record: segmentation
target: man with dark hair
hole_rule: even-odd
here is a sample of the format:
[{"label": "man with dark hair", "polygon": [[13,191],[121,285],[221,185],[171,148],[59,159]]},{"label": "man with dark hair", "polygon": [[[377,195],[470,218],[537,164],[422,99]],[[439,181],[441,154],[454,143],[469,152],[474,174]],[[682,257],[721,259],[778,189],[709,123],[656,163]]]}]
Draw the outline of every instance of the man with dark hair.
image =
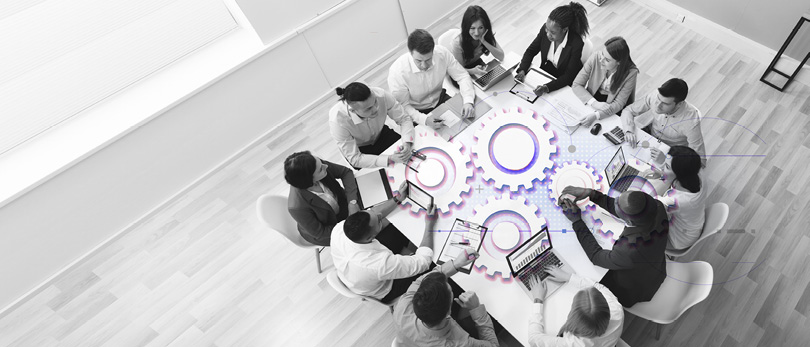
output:
[{"label": "man with dark hair", "polygon": [[[561,193],[574,196],[574,200],[560,198],[559,202],[566,216],[571,222],[581,246],[593,264],[609,270],[600,282],[616,295],[623,307],[632,307],[635,303],[651,300],[666,276],[665,257],[669,228],[669,221],[664,204],[645,193],[638,191],[624,191],[616,200],[598,191],[590,189],[568,186]],[[587,226],[582,220],[576,202],[585,198],[622,220],[626,226],[611,250],[605,250],[597,242]]]},{"label": "man with dark hair", "polygon": [[392,64],[389,70],[388,83],[393,95],[415,122],[439,129],[443,121],[431,113],[438,105],[450,99],[442,87],[445,76],[448,75],[458,83],[463,102],[462,118],[474,116],[473,105],[475,95],[472,80],[464,67],[459,63],[448,49],[435,45],[433,38],[426,30],[417,29],[408,36],[408,46],[409,52],[402,55]]},{"label": "man with dark hair", "polygon": [[455,302],[463,308],[469,310],[470,315],[475,324],[477,339],[469,335],[451,315],[451,306],[454,301],[452,288],[447,279],[458,271],[457,269],[466,266],[479,256],[472,249],[462,253],[454,260],[437,267],[427,274],[423,275],[413,282],[394,307],[394,322],[398,329],[397,340],[404,346],[498,346],[498,342],[492,321],[487,313],[484,305],[480,303],[477,295],[473,292],[467,292],[461,293]]},{"label": "man with dark hair", "polygon": [[432,264],[433,250],[433,229],[436,220],[434,206],[431,206],[426,219],[424,233],[419,247],[413,255],[394,254],[409,244],[408,240],[385,218],[407,195],[407,185],[403,184],[399,189],[400,195],[383,203],[351,215],[343,222],[336,225],[332,231],[331,240],[331,250],[334,263],[339,278],[353,293],[378,299],[387,304],[403,294],[418,275],[428,270]]},{"label": "man with dark hair", "polygon": [[[685,100],[688,94],[688,86],[682,79],[674,78],[667,81],[655,91],[627,106],[621,113],[622,128],[625,132],[625,137],[631,147],[637,146],[637,141],[645,141],[649,139],[636,139],[635,130],[637,125],[643,127],[653,136],[662,142],[670,146],[687,146],[695,150],[701,157],[702,167],[706,165],[706,159],[705,147],[700,125],[700,112],[691,104]],[[653,159],[659,162],[663,162],[666,154],[658,149],[651,146],[651,152]]]}]

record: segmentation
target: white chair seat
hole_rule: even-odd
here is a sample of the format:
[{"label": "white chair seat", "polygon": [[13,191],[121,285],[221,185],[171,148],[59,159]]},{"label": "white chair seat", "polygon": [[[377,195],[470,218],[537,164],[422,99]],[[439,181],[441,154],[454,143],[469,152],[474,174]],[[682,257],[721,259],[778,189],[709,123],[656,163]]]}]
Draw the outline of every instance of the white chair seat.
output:
[{"label": "white chair seat", "polygon": [[312,244],[307,241],[302,237],[297,229],[297,223],[290,215],[287,208],[287,196],[264,194],[258,198],[256,206],[257,214],[258,218],[265,226],[278,232],[284,236],[291,242],[297,246],[303,248],[314,248],[318,273],[322,272],[320,260],[320,254],[325,247]]},{"label": "white chair seat", "polygon": [[723,227],[729,214],[729,207],[726,203],[716,203],[706,208],[705,213],[705,218],[704,227],[700,237],[691,247],[683,250],[666,250],[666,255],[672,259],[676,257],[681,257],[687,254],[705,239],[719,232]]}]

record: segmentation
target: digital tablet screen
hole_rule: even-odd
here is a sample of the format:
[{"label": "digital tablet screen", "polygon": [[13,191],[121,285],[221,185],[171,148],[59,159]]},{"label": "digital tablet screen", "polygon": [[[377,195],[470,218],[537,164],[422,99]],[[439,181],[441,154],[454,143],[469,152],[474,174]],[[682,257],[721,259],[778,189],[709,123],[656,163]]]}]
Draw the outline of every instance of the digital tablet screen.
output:
[{"label": "digital tablet screen", "polygon": [[430,195],[417,185],[407,180],[408,186],[408,198],[419,206],[427,211],[433,202],[433,197]]}]

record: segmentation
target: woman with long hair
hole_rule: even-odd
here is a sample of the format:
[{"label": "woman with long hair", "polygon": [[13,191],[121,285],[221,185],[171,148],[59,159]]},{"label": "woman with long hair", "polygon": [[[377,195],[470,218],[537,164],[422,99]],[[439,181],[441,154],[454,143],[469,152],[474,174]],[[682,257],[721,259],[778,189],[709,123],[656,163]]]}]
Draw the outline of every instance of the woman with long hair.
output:
[{"label": "woman with long hair", "polygon": [[608,117],[621,111],[627,104],[631,104],[634,100],[636,81],[639,71],[631,57],[629,47],[622,37],[617,36],[609,39],[605,42],[604,48],[592,54],[573,82],[572,88],[575,94],[585,103],[596,110],[584,118],[582,124],[589,127],[594,121]]},{"label": "woman with long hair", "polygon": [[546,292],[545,282],[536,282],[532,287],[532,294],[534,302],[529,322],[529,345],[533,347],[556,346],[581,346],[610,347],[615,346],[621,335],[624,315],[623,308],[616,297],[604,286],[589,279],[570,273],[559,267],[551,267],[545,269],[550,276],[545,279],[560,282],[567,282],[581,289],[575,295],[566,320],[556,335],[546,334],[543,316],[543,308]]},{"label": "woman with long hair", "polygon": [[706,195],[700,175],[701,163],[701,158],[696,151],[686,146],[672,146],[668,152],[671,158],[668,171],[675,176],[671,189],[658,199],[668,206],[668,213],[670,217],[670,222],[667,249],[678,250],[689,248],[695,243],[702,233],[705,216]]},{"label": "woman with long hair", "polygon": [[522,81],[529,70],[534,59],[540,52],[541,61],[539,67],[557,79],[536,87],[534,91],[538,96],[561,88],[565,86],[570,86],[582,67],[581,57],[584,45],[583,38],[589,33],[589,27],[586,10],[582,5],[576,2],[571,3],[555,8],[549,15],[547,20],[534,40],[526,50],[519,66],[516,71],[518,80]]},{"label": "woman with long hair", "polygon": [[505,55],[504,51],[500,46],[495,39],[490,19],[484,9],[476,5],[472,5],[467,8],[462,19],[460,34],[453,39],[451,50],[454,56],[465,69],[473,76],[479,76],[486,73],[485,65],[480,56],[490,54],[500,61],[503,61]]}]

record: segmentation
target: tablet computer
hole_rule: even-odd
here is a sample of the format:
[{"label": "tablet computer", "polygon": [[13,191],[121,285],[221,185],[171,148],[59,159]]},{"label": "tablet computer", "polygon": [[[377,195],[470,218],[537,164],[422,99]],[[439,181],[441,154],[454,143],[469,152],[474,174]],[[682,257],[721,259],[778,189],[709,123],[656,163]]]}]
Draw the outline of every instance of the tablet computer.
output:
[{"label": "tablet computer", "polygon": [[361,209],[365,209],[390,199],[393,197],[387,175],[384,168],[380,168],[379,170],[368,172],[355,177],[359,192],[358,197],[358,204]]},{"label": "tablet computer", "polygon": [[430,206],[433,204],[433,197],[427,193],[427,192],[417,185],[410,181],[406,181],[408,186],[408,198],[414,203],[427,211],[429,211]]}]

